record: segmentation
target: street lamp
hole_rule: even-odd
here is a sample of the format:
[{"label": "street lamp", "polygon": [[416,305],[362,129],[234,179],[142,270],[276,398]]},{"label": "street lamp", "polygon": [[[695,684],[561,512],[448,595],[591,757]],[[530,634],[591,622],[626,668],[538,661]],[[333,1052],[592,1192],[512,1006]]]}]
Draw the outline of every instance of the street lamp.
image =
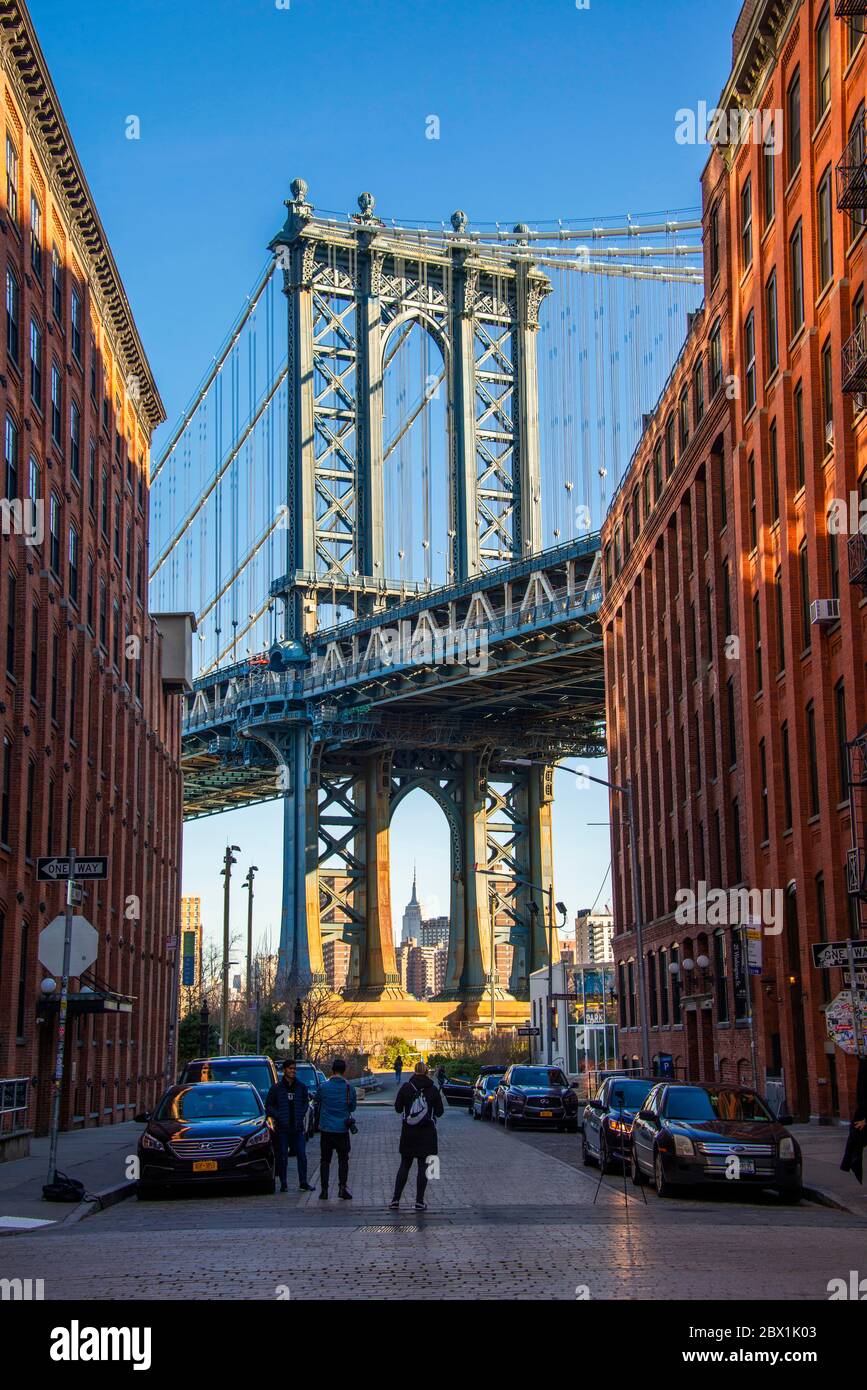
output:
[{"label": "street lamp", "polygon": [[220,1052],[223,1056],[228,1055],[229,1009],[229,971],[230,967],[229,956],[230,943],[229,924],[231,867],[237,862],[233,855],[233,851],[240,851],[237,845],[226,846],[224,857],[224,865],[221,873],[224,878],[223,954],[222,967],[221,1034]]},{"label": "street lamp", "polygon": [[[634,796],[631,781],[623,785],[612,783],[606,779],[593,776],[580,769],[580,776],[586,780],[605,787],[623,797],[626,803],[626,816],[629,829],[633,906],[638,964],[639,1007],[644,1067],[650,1072],[651,1062],[646,977],[643,947],[643,922],[639,874],[637,839],[634,809]],[[537,760],[517,758],[503,761],[513,766],[550,766]],[[564,763],[556,762],[552,765],[571,771]]]},{"label": "street lamp", "polygon": [[295,1060],[300,1059],[302,1052],[303,1012],[301,1001],[298,999],[295,1004],[293,1018],[294,1033],[293,1040],[293,1055]]},{"label": "street lamp", "polygon": [[253,900],[254,896],[253,887],[254,875],[259,871],[257,866],[251,865],[242,886],[249,891],[248,906],[247,943],[246,994],[247,998],[247,1007],[250,1008],[252,1003],[252,942]]}]

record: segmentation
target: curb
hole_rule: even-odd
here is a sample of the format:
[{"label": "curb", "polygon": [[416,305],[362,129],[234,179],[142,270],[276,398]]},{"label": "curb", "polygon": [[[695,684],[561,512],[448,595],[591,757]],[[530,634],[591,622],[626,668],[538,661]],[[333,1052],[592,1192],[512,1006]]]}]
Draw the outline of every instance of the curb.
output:
[{"label": "curb", "polygon": [[79,1203],[61,1224],[74,1224],[96,1213],[127,1199],[133,1195],[137,1188],[137,1183],[133,1181],[124,1182],[97,1192]]},{"label": "curb", "polygon": [[847,1206],[837,1197],[828,1190],[805,1184],[803,1188],[803,1195],[805,1199],[820,1205],[841,1211],[854,1216],[859,1216],[863,1214]]}]

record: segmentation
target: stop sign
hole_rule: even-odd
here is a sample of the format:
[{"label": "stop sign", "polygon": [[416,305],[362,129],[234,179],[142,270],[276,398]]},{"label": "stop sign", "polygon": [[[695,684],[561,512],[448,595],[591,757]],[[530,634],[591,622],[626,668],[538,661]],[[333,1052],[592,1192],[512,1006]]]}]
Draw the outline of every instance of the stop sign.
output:
[{"label": "stop sign", "polygon": [[[75,915],[72,919],[71,945],[69,974],[78,978],[96,959],[98,952],[98,933],[84,917]],[[65,915],[59,915],[40,932],[38,940],[38,959],[53,976],[62,977],[65,933]]]}]

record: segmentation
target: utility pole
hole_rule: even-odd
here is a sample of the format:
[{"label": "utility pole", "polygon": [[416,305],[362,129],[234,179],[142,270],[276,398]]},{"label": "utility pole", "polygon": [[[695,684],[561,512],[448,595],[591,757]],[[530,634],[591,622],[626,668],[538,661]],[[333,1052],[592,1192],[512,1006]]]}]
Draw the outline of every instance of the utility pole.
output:
[{"label": "utility pole", "polygon": [[224,857],[224,866],[221,871],[224,881],[223,953],[222,966],[221,1040],[220,1047],[221,1055],[228,1055],[229,1013],[229,980],[230,928],[229,924],[231,867],[237,862],[233,856],[233,851],[240,851],[237,845],[226,846]]},{"label": "utility pole", "polygon": [[254,876],[258,871],[257,866],[251,865],[243,884],[248,891],[247,954],[246,977],[246,997],[248,1010],[251,1006],[253,994],[252,981],[252,960],[253,956],[252,947],[253,901],[254,896],[253,887]]},{"label": "utility pole", "polygon": [[73,917],[73,909],[76,893],[75,877],[76,869],[76,851],[73,847],[69,851],[69,858],[65,913],[65,925],[62,976],[59,1009],[50,1126],[50,1139],[48,1173],[48,1183],[55,1182],[61,1103],[65,1037],[68,1005]]}]

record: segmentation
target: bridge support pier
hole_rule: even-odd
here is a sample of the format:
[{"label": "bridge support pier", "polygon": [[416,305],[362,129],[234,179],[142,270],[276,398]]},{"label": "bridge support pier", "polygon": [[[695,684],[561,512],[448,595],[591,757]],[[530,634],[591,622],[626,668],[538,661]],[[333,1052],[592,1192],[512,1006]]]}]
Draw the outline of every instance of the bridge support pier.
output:
[{"label": "bridge support pier", "polygon": [[285,992],[304,991],[312,985],[324,986],[325,978],[319,919],[318,862],[318,835],[316,791],[310,787],[309,770],[308,730],[306,724],[300,723],[288,731],[278,748],[279,764],[278,777],[284,793],[282,914],[278,960],[278,977]]},{"label": "bridge support pier", "polygon": [[359,839],[363,840],[357,851],[364,864],[364,953],[361,969],[358,998],[364,1000],[405,1000],[407,996],[401,986],[396,959],[390,899],[390,843],[389,834],[391,779],[391,754],[376,754],[365,759],[363,780],[356,784],[356,799],[362,803],[364,822]]}]

